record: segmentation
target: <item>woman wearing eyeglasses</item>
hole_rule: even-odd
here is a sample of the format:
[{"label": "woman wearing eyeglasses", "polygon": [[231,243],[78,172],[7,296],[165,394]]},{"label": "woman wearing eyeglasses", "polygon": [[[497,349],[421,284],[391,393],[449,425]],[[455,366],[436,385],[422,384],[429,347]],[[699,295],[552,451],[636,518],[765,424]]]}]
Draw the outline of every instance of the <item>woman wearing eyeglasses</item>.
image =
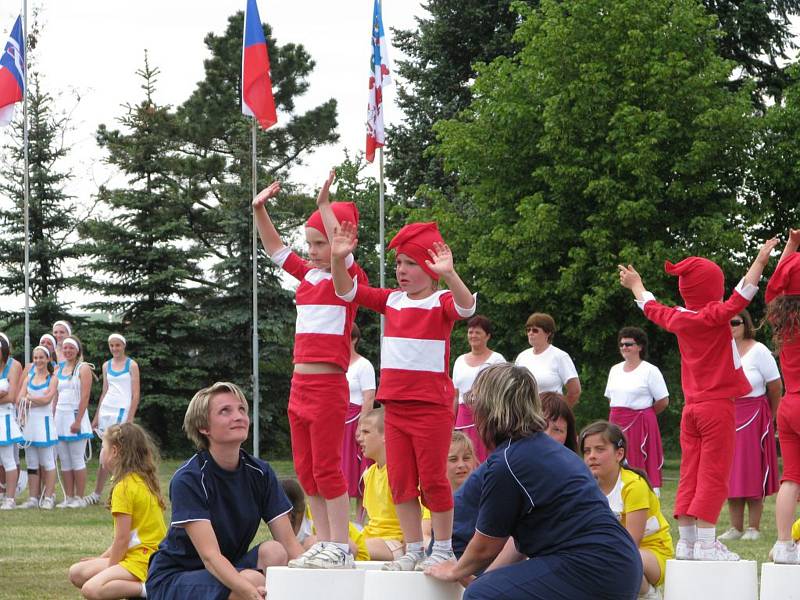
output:
[{"label": "woman wearing eyeglasses", "polygon": [[[737,540],[753,541],[760,538],[760,524],[764,498],[777,492],[779,484],[774,426],[773,424],[782,392],[781,378],[775,358],[765,345],[755,340],[755,329],[748,310],[744,310],[730,321],[731,331],[740,356],[744,373],[752,387],[751,393],[735,400],[736,434],[733,465],[729,484],[728,505],[732,527],[718,538],[724,541]],[[748,528],[744,528],[744,514],[745,504],[748,509]]]},{"label": "woman wearing eyeglasses", "polygon": [[661,470],[663,463],[662,440],[656,416],[667,408],[669,401],[667,387],[663,376],[658,367],[645,360],[647,356],[648,340],[646,332],[637,327],[624,327],[618,333],[617,340],[623,362],[614,365],[610,370],[604,395],[609,399],[610,405],[609,421],[619,426],[627,438],[627,460],[630,465],[645,471],[653,488],[658,491],[661,486]]},{"label": "woman wearing eyeglasses", "polygon": [[556,331],[556,326],[553,317],[545,313],[532,313],[526,323],[526,333],[531,348],[523,351],[516,357],[515,364],[528,369],[536,380],[539,392],[555,392],[563,394],[566,402],[573,409],[581,394],[581,387],[577,372],[571,357],[565,352],[551,344]]}]

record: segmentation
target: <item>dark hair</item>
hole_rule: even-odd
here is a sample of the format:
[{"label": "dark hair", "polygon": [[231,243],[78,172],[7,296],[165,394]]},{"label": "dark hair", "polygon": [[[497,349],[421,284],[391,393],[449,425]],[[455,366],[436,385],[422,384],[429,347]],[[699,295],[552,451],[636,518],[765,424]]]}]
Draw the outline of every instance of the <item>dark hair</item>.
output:
[{"label": "dark hair", "polygon": [[361,339],[361,333],[360,329],[355,322],[352,325],[351,332],[350,336],[351,340],[357,340],[357,341]]},{"label": "dark hair", "polygon": [[632,338],[639,347],[639,356],[641,360],[645,360],[648,355],[648,337],[645,331],[638,327],[630,326],[625,326],[619,332],[617,338],[617,343],[619,344],[623,338]]},{"label": "dark hair", "polygon": [[296,535],[299,530],[306,510],[306,502],[305,495],[300,485],[295,479],[288,478],[286,479],[281,479],[280,483],[285,493],[292,505],[292,509],[289,514],[290,522]]},{"label": "dark hair", "polygon": [[767,306],[767,313],[765,319],[773,329],[773,343],[776,353],[780,352],[781,348],[784,343],[790,343],[800,335],[800,294],[779,296],[773,299]]},{"label": "dark hair", "polygon": [[10,354],[10,348],[8,343],[4,337],[0,336],[0,358],[2,361],[3,366],[8,362]]},{"label": "dark hair", "polygon": [[552,316],[548,314],[535,312],[531,314],[526,321],[526,327],[535,326],[540,328],[548,334],[547,339],[548,343],[551,343],[555,333],[557,331],[555,322]]},{"label": "dark hair", "polygon": [[751,315],[747,309],[743,309],[738,315],[743,321],[744,333],[743,332],[744,339],[755,339],[755,335],[756,331]]},{"label": "dark hair", "polygon": [[[51,354],[48,354],[48,359],[46,363],[46,369],[49,375],[53,375],[54,373],[54,363],[53,358]],[[36,347],[32,350],[32,354],[36,351],[37,347]],[[34,369],[34,367],[30,368]]]},{"label": "dark hair", "polygon": [[564,445],[578,455],[577,438],[577,429],[574,415],[571,409],[564,399],[563,395],[557,392],[543,392],[539,395],[542,406],[542,411],[545,418],[548,422],[553,422],[562,417],[567,424],[567,436]]},{"label": "dark hair", "polygon": [[623,448],[623,457],[619,467],[626,469],[635,473],[644,479],[650,489],[653,489],[645,471],[633,467],[628,464],[627,457],[627,439],[619,426],[613,423],[601,420],[593,423],[584,428],[580,434],[580,453],[584,454],[584,443],[586,438],[591,435],[600,434],[604,440],[616,448]]},{"label": "dark hair", "polygon": [[468,320],[467,324],[467,328],[471,328],[476,327],[480,328],[488,335],[492,335],[494,332],[494,328],[492,323],[490,319],[482,315],[476,315]]}]

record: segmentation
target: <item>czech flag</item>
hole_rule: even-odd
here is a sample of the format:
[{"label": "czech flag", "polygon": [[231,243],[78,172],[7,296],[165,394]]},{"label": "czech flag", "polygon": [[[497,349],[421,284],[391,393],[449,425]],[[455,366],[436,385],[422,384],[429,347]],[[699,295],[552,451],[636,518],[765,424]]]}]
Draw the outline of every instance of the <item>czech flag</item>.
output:
[{"label": "czech flag", "polygon": [[385,140],[383,113],[383,86],[391,83],[388,52],[388,44],[382,23],[381,0],[375,0],[374,5],[373,23],[371,36],[372,48],[370,66],[368,112],[366,148],[366,159],[369,163],[374,160],[376,148],[384,146]]},{"label": "czech flag", "polygon": [[13,119],[15,104],[23,100],[24,94],[25,47],[21,15],[15,23],[0,59],[0,126],[8,125]]},{"label": "czech flag", "polygon": [[277,123],[277,118],[271,83],[269,59],[266,42],[256,0],[248,0],[245,13],[242,60],[242,113],[255,118],[264,130]]}]

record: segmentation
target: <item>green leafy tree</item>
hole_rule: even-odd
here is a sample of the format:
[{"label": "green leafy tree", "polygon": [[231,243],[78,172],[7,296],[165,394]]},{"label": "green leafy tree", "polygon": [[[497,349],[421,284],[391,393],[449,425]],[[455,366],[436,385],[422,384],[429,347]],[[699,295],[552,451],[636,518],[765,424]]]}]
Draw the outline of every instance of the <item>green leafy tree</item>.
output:
[{"label": "green leafy tree", "polygon": [[512,58],[502,57],[481,68],[473,89],[475,99],[459,118],[438,124],[443,159],[460,186],[457,197],[438,196],[434,211],[471,285],[482,294],[481,310],[498,321],[498,348],[510,358],[526,346],[522,329],[527,315],[535,310],[554,314],[560,329],[555,343],[570,352],[578,364],[585,390],[578,414],[584,418],[605,416],[606,404],[600,400],[608,368],[618,360],[615,333],[624,324],[644,325],[651,334],[653,360],[667,370],[673,398],[679,396],[675,339],[649,325],[616,280],[615,265],[621,262],[636,264],[650,290],[666,300],[677,299],[675,282],[663,274],[663,261],[697,253],[719,261],[731,278],[740,275],[743,246],[739,198],[752,140],[748,89],[733,93],[725,84],[734,65],[716,54],[715,19],[693,0],[622,1],[610,3],[599,0],[545,1],[539,11],[522,10],[523,21],[515,39],[523,48]]},{"label": "green leafy tree", "polygon": [[180,170],[178,129],[174,114],[167,106],[158,105],[155,98],[159,69],[151,67],[145,54],[145,65],[137,74],[142,80],[143,98],[137,105],[126,105],[124,113],[118,120],[121,130],[100,125],[97,135],[98,145],[107,152],[107,162],[126,178],[124,185],[100,188],[98,196],[105,213],[83,223],[80,230],[85,240],[85,252],[93,258],[89,268],[98,275],[84,285],[86,289],[102,294],[105,298],[89,305],[90,309],[107,311],[115,316],[141,369],[141,407],[138,414],[148,429],[160,439],[162,446],[172,451],[187,445],[176,423],[181,423],[188,401],[204,379],[195,356],[198,343],[198,321],[192,310],[190,283],[201,275],[197,263],[200,255],[187,241],[192,232],[187,217],[192,197],[183,190],[192,186],[173,174]]}]

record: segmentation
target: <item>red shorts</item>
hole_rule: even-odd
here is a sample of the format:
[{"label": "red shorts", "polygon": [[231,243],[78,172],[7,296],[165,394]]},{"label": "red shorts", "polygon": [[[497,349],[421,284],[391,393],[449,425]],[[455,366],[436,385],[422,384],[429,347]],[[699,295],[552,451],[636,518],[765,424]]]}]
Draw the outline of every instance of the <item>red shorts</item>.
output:
[{"label": "red shorts", "polygon": [[423,503],[433,512],[444,512],[453,509],[453,496],[447,475],[447,460],[454,423],[453,403],[435,404],[430,402],[401,400],[403,401],[383,401],[385,409],[385,444],[389,484],[395,504],[400,504],[414,499],[421,495]]},{"label": "red shorts", "polygon": [[780,402],[777,414],[778,433],[783,461],[783,471],[781,482],[788,481],[800,484],[800,394],[791,394],[787,393]]},{"label": "red shorts", "polygon": [[341,458],[346,413],[349,402],[348,382],[344,373],[322,374],[307,374],[293,373],[288,408],[294,466],[298,480],[307,495],[333,499],[346,493],[347,487],[342,471]]}]

